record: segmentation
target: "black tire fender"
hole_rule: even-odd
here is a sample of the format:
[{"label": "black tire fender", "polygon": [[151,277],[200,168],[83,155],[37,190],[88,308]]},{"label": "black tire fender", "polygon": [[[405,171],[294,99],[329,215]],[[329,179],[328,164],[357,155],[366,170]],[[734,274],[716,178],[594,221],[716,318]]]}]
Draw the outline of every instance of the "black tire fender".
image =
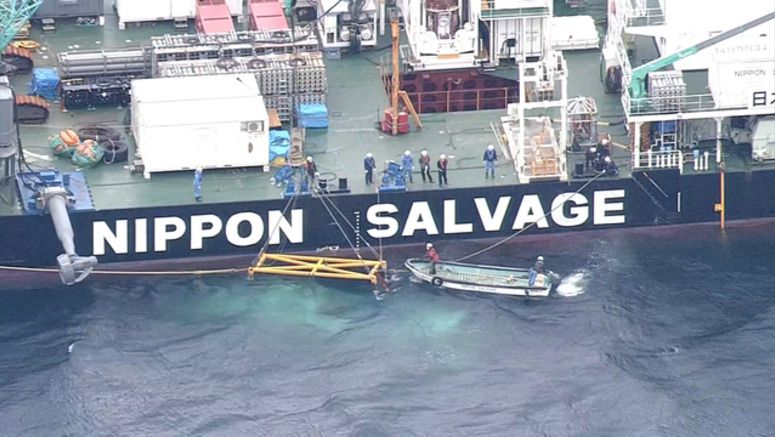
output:
[{"label": "black tire fender", "polygon": [[106,150],[103,156],[103,162],[108,165],[110,164],[124,162],[128,160],[128,147],[126,143],[122,141],[106,141],[99,144]]},{"label": "black tire fender", "polygon": [[443,281],[441,278],[437,277],[433,277],[431,281],[432,284],[436,286],[442,286],[443,282]]}]

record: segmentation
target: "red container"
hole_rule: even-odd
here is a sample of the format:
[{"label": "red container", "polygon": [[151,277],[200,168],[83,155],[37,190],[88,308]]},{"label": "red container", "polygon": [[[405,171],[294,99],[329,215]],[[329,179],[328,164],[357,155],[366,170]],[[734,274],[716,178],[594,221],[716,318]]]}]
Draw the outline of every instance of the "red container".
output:
[{"label": "red container", "polygon": [[269,1],[265,0],[251,0],[248,6],[250,17],[249,25],[251,30],[257,30],[261,29],[270,30],[285,30],[289,29],[284,13],[282,5],[279,1],[273,0]]},{"label": "red container", "polygon": [[197,7],[196,26],[198,32],[206,34],[225,33],[234,32],[234,26],[230,12],[224,0],[197,0]]}]

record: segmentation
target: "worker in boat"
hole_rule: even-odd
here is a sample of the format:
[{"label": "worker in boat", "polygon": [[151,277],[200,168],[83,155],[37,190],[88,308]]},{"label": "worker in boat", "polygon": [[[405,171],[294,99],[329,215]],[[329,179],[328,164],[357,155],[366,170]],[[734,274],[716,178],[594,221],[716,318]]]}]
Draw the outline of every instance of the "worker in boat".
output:
[{"label": "worker in boat", "polygon": [[404,182],[408,181],[409,183],[413,183],[413,179],[412,175],[413,171],[413,158],[410,151],[406,150],[402,158],[401,163],[402,174],[404,178]]},{"label": "worker in boat", "polygon": [[203,171],[202,167],[196,167],[194,174],[193,185],[194,191],[194,195],[196,202],[202,202],[202,191]]},{"label": "worker in boat", "polygon": [[484,152],[483,161],[485,165],[485,176],[487,179],[490,175],[494,178],[495,167],[498,159],[496,151],[494,145],[490,144]]},{"label": "worker in boat", "polygon": [[604,159],[605,167],[604,171],[605,171],[606,176],[617,176],[619,172],[618,173],[618,168],[614,161],[612,160],[610,156],[606,156]]},{"label": "worker in boat", "polygon": [[529,269],[528,282],[528,286],[534,286],[537,278],[538,274],[545,274],[544,260],[544,256],[538,256],[534,265]]},{"label": "worker in boat", "polygon": [[373,154],[369,152],[366,155],[363,161],[363,163],[365,174],[365,179],[366,185],[371,185],[373,182],[373,174],[376,167],[375,158],[374,160]]},{"label": "worker in boat", "polygon": [[422,149],[421,155],[418,161],[420,165],[423,182],[426,182],[426,177],[428,182],[433,183],[430,167],[430,163],[431,161],[427,151]]},{"label": "worker in boat", "polygon": [[597,148],[593,146],[594,147],[589,147],[585,153],[585,170],[591,170],[595,161],[597,153]]},{"label": "worker in boat", "polygon": [[445,154],[441,154],[439,159],[437,162],[437,167],[439,182],[439,186],[448,184],[447,176],[448,162],[447,158]]},{"label": "worker in boat", "polygon": [[436,274],[436,265],[440,260],[440,256],[431,242],[426,244],[426,251],[425,258],[431,262],[430,270],[430,274]]},{"label": "worker in boat", "polygon": [[318,172],[316,164],[311,156],[307,156],[306,158],[306,162],[305,166],[308,179],[311,184],[315,179],[316,175]]}]

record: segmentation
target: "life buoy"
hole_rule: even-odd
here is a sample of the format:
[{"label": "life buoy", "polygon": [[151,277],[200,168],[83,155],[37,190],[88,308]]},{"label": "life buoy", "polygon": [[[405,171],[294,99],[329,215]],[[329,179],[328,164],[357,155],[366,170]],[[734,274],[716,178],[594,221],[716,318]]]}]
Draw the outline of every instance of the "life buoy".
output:
[{"label": "life buoy", "polygon": [[443,282],[443,281],[441,278],[437,277],[433,277],[431,281],[432,284],[436,286],[442,286]]},{"label": "life buoy", "polygon": [[74,130],[70,129],[62,130],[59,135],[63,142],[69,146],[75,146],[80,143],[80,138]]}]

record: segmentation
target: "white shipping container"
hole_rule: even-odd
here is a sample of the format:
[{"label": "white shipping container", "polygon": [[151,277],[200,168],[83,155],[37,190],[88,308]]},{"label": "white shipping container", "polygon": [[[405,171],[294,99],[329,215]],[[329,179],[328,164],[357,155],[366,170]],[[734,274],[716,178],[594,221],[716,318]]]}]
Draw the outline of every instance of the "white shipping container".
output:
[{"label": "white shipping container", "polygon": [[[187,18],[191,19],[196,17],[196,0],[114,0],[114,4],[119,18],[119,23],[154,21],[162,21],[171,20],[177,18]],[[225,0],[232,16],[241,16],[243,12],[243,0]]]},{"label": "white shipping container", "polygon": [[171,4],[169,0],[114,0],[114,4],[119,18],[120,23],[149,21],[166,20],[172,19],[171,10]]},{"label": "white shipping container", "polygon": [[254,76],[249,74],[143,79],[132,81],[132,130],[145,167],[145,177],[155,172],[190,170],[197,168],[217,168],[267,166],[269,162],[269,152],[268,115]]},{"label": "white shipping container", "polygon": [[735,108],[750,107],[753,99],[753,93],[764,92],[769,96],[775,89],[775,60],[768,61],[723,63],[718,63],[709,68],[708,79],[709,87],[718,108]]}]

